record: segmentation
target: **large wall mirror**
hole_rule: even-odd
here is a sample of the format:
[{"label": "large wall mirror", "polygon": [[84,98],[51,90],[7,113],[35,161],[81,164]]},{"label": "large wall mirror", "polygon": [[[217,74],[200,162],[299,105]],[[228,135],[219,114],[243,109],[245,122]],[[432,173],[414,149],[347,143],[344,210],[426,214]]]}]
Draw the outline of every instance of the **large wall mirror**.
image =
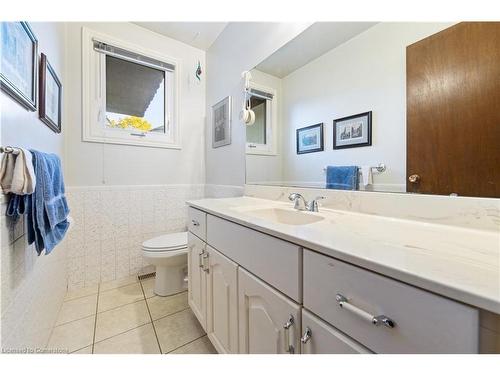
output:
[{"label": "large wall mirror", "polygon": [[254,184],[359,190],[489,197],[500,197],[500,37],[500,23],[406,23],[329,22],[314,24],[251,70],[250,84],[247,90],[248,101],[255,115],[255,123],[246,126],[246,183]]}]

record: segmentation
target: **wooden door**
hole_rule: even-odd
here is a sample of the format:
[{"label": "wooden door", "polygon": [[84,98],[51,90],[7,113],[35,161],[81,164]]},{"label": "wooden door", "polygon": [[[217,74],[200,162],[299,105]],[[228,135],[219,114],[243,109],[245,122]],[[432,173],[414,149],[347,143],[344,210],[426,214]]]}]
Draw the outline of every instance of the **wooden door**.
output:
[{"label": "wooden door", "polygon": [[207,305],[206,296],[206,273],[203,266],[203,257],[205,254],[205,243],[191,233],[188,233],[188,302],[193,312],[199,321],[202,327],[206,330]]},{"label": "wooden door", "polygon": [[370,351],[352,339],[348,337],[330,325],[303,308],[302,315],[302,328],[303,336],[308,329],[307,336],[304,336],[304,342],[301,342],[301,354],[366,354],[371,353]]},{"label": "wooden door", "polygon": [[299,341],[301,320],[300,319],[300,306],[240,267],[238,271],[238,293],[239,305],[238,309],[239,319],[239,353],[244,354],[300,354],[300,346]]},{"label": "wooden door", "polygon": [[[406,53],[407,75],[407,191],[412,192],[438,194],[456,194],[465,196],[500,197],[500,22],[464,22],[451,27],[407,47]],[[410,177],[416,175],[420,178],[410,178],[416,182],[409,182]]]},{"label": "wooden door", "polygon": [[238,353],[238,335],[237,312],[238,303],[237,296],[237,271],[238,265],[227,258],[209,246],[207,246],[206,251],[208,255],[208,260],[209,268],[207,276],[207,333],[211,341],[218,352],[222,354],[229,353]]}]

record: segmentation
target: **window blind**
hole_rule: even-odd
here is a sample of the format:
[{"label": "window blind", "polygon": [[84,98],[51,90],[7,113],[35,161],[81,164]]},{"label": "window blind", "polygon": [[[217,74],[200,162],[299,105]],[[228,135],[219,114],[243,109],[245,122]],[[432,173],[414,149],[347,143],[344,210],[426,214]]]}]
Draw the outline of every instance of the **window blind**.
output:
[{"label": "window blind", "polygon": [[93,39],[93,47],[95,51],[108,55],[153,68],[162,70],[171,71],[175,71],[175,65],[168,63],[155,59],[133,52]]}]

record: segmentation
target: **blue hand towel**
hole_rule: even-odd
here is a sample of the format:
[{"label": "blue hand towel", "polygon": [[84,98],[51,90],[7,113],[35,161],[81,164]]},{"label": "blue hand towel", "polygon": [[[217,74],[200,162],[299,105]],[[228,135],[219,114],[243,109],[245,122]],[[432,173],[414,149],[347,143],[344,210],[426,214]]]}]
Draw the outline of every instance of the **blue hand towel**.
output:
[{"label": "blue hand towel", "polygon": [[18,220],[20,216],[24,214],[25,212],[25,195],[23,195],[9,194],[9,202],[8,200],[6,215],[10,217],[14,222]]},{"label": "blue hand towel", "polygon": [[326,188],[329,189],[352,190],[357,190],[359,181],[359,173],[358,175],[359,168],[356,166],[328,166],[326,173]]},{"label": "blue hand towel", "polygon": [[27,235],[29,244],[35,243],[35,249],[39,255],[45,248],[45,253],[49,254],[58,243],[63,239],[65,234],[69,227],[69,223],[67,219],[69,213],[69,209],[65,196],[65,191],[60,160],[58,156],[54,154],[47,154],[34,150],[30,150],[33,156],[33,164],[36,176],[36,187],[33,194],[25,196],[24,209],[27,216]]}]

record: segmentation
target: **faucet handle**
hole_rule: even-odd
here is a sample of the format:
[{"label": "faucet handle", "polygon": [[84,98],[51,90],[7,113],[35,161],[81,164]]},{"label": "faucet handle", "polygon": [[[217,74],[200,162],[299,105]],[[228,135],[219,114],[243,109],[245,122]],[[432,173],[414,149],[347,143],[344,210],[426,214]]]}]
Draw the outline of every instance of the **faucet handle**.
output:
[{"label": "faucet handle", "polygon": [[307,206],[309,206],[306,208],[310,211],[314,212],[318,212],[318,200],[326,199],[326,197],[324,196],[317,196],[317,197],[310,201]]},{"label": "faucet handle", "polygon": [[317,196],[317,197],[313,199],[313,201],[322,200],[328,198],[324,196]]}]

